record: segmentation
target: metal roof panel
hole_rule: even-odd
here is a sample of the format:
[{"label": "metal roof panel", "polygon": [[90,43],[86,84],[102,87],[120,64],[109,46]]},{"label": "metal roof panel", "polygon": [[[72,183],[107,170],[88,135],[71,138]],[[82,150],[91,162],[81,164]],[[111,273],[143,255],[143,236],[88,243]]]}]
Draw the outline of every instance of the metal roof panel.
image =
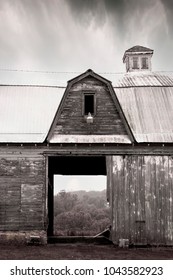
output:
[{"label": "metal roof panel", "polygon": [[56,112],[63,94],[64,92],[64,88],[50,87],[16,86],[0,86],[0,102],[1,106],[0,115],[0,142],[43,142],[46,137]]},{"label": "metal roof panel", "polygon": [[118,80],[113,83],[114,87],[136,87],[155,86],[173,86],[173,72],[165,73],[167,72],[153,72],[147,71],[143,72],[139,71],[140,72],[129,72],[121,76]]},{"label": "metal roof panel", "polygon": [[172,123],[173,119],[173,87],[135,87],[131,88],[115,88],[115,91],[123,110],[127,120],[131,128],[137,142],[173,142],[173,127]]}]

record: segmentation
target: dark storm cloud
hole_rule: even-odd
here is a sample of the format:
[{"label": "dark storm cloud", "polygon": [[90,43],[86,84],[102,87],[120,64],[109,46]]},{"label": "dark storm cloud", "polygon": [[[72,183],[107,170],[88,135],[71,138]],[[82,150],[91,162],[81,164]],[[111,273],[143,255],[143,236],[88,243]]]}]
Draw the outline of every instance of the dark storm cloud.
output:
[{"label": "dark storm cloud", "polygon": [[94,15],[95,15],[97,11],[100,4],[100,3],[104,4],[106,8],[109,12],[116,11],[122,11],[122,10],[125,5],[127,1],[125,0],[87,0],[83,1],[79,0],[64,0],[67,2],[74,12],[76,12],[80,17],[80,13],[83,13],[90,12]]},{"label": "dark storm cloud", "polygon": [[173,10],[173,1],[171,0],[161,0],[164,6],[169,9],[172,10]]},{"label": "dark storm cloud", "polygon": [[126,5],[126,0],[119,0],[115,1],[111,0],[87,0],[83,1],[79,0],[65,0],[66,2],[69,6],[74,16],[75,20],[84,25],[88,25],[93,21],[95,22],[96,26],[97,28],[97,26],[101,27],[106,21],[107,17],[111,15],[115,16],[117,20],[118,17],[117,25],[118,23],[121,28],[123,28],[123,15]]},{"label": "dark storm cloud", "polygon": [[96,27],[100,27],[106,23],[109,19],[110,24],[110,28],[112,28],[113,36],[115,36],[115,28],[118,32],[118,36],[122,39],[128,34],[130,30],[129,21],[130,23],[133,19],[134,27],[133,33],[144,28],[144,24],[146,25],[149,23],[143,21],[143,17],[156,5],[161,1],[159,0],[147,0],[143,1],[135,0],[87,0],[83,1],[79,0],[65,0],[67,4],[68,4],[73,15],[75,20],[81,24],[86,25],[94,22]]},{"label": "dark storm cloud", "polygon": [[[167,31],[172,32],[172,19],[173,1],[155,0],[83,0],[0,0],[0,57],[1,65],[13,65],[25,68],[37,69],[48,69],[62,71],[82,71],[91,68],[96,71],[121,71],[125,68],[122,62],[122,57],[125,50],[137,44],[142,45],[159,50],[159,55],[163,57],[167,55],[167,61],[171,66],[170,54],[172,51],[172,36],[168,36]],[[162,69],[169,64],[163,62]]]},{"label": "dark storm cloud", "polygon": [[93,20],[97,22],[97,24],[103,25],[102,24],[104,23],[105,19],[105,14],[101,12],[99,8],[100,4],[99,1],[95,0],[88,0],[84,1],[78,0],[71,1],[69,0],[65,0],[65,1],[69,7],[74,17],[75,21],[87,27],[88,26],[90,25]]}]

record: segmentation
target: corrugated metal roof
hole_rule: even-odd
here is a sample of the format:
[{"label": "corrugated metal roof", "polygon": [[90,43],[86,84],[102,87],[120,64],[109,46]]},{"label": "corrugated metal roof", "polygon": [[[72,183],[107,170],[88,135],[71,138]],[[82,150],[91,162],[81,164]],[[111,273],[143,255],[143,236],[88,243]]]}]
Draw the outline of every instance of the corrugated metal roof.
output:
[{"label": "corrugated metal roof", "polygon": [[115,88],[115,91],[121,105],[124,113],[134,135],[137,142],[155,142],[168,143],[173,142],[173,87],[132,87],[130,88]]},{"label": "corrugated metal roof", "polygon": [[124,74],[123,76],[119,78],[119,80],[113,83],[114,87],[136,87],[155,86],[162,86],[160,87],[167,86],[173,86],[173,72],[166,73],[158,72],[152,72],[148,71],[142,72],[138,71],[140,72],[132,72]]},{"label": "corrugated metal roof", "polygon": [[[124,113],[137,142],[154,142],[169,143],[173,142],[173,127],[172,123],[173,117],[173,73],[161,73],[151,72],[143,73],[130,73],[123,75],[119,75],[119,82],[116,81],[117,75],[102,74],[102,76],[113,81],[114,88],[121,105]],[[64,92],[65,88],[56,87],[32,86],[4,86],[0,85],[0,102],[1,106],[0,115],[0,142],[15,143],[36,143],[44,141],[51,126],[54,117]],[[110,140],[108,141],[122,142],[122,139],[117,139]],[[75,139],[75,141],[84,141],[80,139]],[[123,143],[127,143],[125,138]],[[103,141],[98,139],[96,141]]]},{"label": "corrugated metal roof", "polygon": [[0,102],[1,106],[0,115],[0,142],[20,142],[18,143],[30,142],[35,143],[44,141],[47,135],[60,102],[65,89],[66,88],[50,87],[16,86],[0,86]]}]

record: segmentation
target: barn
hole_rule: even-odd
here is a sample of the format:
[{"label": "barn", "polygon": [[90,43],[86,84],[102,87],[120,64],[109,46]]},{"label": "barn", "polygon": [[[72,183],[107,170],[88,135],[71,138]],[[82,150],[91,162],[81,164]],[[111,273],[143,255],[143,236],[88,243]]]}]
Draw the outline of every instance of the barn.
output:
[{"label": "barn", "polygon": [[33,237],[39,237],[42,243],[46,244],[49,237],[53,235],[53,174],[72,175],[107,175],[107,198],[110,204],[111,214],[111,233],[110,237],[114,244],[118,244],[120,239],[128,239],[130,244],[173,245],[173,129],[172,125],[173,113],[173,75],[169,73],[160,73],[152,72],[151,65],[153,50],[140,46],[135,46],[125,51],[123,61],[126,66],[126,72],[116,83],[96,73],[90,69],[76,77],[69,80],[65,88],[61,86],[16,85],[0,84],[0,91],[0,199],[0,242],[6,242],[13,241],[26,242]]}]

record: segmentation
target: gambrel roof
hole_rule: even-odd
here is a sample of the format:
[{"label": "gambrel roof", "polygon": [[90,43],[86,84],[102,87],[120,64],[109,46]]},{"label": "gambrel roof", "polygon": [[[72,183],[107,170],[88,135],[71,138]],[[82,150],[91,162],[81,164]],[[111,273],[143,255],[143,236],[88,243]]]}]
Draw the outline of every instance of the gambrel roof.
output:
[{"label": "gambrel roof", "polygon": [[[111,82],[105,78],[97,74],[90,69],[87,70],[87,71],[80,75],[68,81],[68,85],[66,89],[60,104],[49,132],[47,140],[51,143],[57,143],[61,142],[72,143],[91,143],[89,142],[103,143],[107,142],[114,143],[130,143],[134,141],[134,138],[130,128],[125,117],[118,100],[114,92]],[[59,119],[66,99],[69,92],[69,91],[74,84],[86,78],[87,77],[92,77],[98,80],[107,85],[110,94],[114,103],[115,108],[117,109],[121,119],[124,125],[127,132],[127,135],[107,135],[107,137],[104,135],[93,135],[93,137],[90,136],[92,135],[85,135],[85,137],[81,137],[81,135],[76,136],[74,135],[57,135],[55,138],[53,135],[54,130],[58,120]]]},{"label": "gambrel roof", "polygon": [[[1,106],[0,115],[0,143],[43,143],[47,138],[52,128],[58,113],[58,109],[63,101],[64,92],[77,80],[89,74],[100,79],[109,85],[111,92],[118,107],[124,122],[127,122],[129,130],[137,143],[173,143],[173,128],[172,124],[173,116],[173,73],[158,73],[154,72],[142,73],[129,73],[124,75],[113,87],[108,79],[96,74],[91,69],[69,81],[67,88],[55,86],[28,86],[0,85],[0,102]],[[112,137],[110,142],[115,142],[120,141]],[[74,136],[72,143],[78,142]],[[58,142],[64,141],[60,136]],[[96,144],[100,140],[95,139]]]}]

